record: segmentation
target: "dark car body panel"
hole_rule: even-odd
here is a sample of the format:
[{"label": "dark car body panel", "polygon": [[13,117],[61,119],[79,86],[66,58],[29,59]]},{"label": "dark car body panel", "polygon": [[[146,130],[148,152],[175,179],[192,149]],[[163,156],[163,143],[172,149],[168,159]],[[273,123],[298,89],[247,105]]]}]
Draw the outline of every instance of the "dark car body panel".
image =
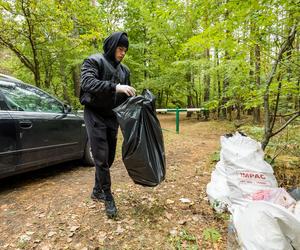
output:
[{"label": "dark car body panel", "polygon": [[[0,178],[34,169],[74,159],[81,159],[84,154],[85,146],[87,142],[87,135],[84,123],[83,118],[72,112],[64,113],[64,104],[59,101],[55,98],[48,95],[49,99],[61,104],[62,112],[53,112],[14,110],[8,110],[7,100],[0,87]],[[3,78],[0,75],[0,80],[13,82],[21,87],[27,85],[21,82]]]},{"label": "dark car body panel", "polygon": [[8,111],[0,111],[0,165],[0,176],[5,173],[7,174],[12,173],[16,170],[17,161],[19,157],[19,153],[17,150],[17,138],[15,122],[14,121],[11,117]]}]

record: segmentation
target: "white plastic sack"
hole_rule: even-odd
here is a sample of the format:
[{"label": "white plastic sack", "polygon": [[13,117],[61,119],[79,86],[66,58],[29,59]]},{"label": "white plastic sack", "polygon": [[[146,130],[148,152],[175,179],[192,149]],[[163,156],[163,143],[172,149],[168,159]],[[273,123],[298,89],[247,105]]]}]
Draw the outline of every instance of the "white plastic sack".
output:
[{"label": "white plastic sack", "polygon": [[291,210],[292,211],[293,211],[296,204],[296,200],[283,188],[276,188],[272,189],[266,190],[261,190],[251,194],[248,198],[254,201],[267,201],[281,206]]},{"label": "white plastic sack", "polygon": [[297,201],[297,202],[294,208],[293,212],[298,220],[300,220],[300,201]]},{"label": "white plastic sack", "polygon": [[207,193],[211,204],[217,212],[223,212],[227,206],[230,210],[232,204],[239,205],[243,205],[247,202],[246,197],[250,194],[259,190],[263,190],[275,188],[277,187],[277,182],[274,176],[272,167],[268,163],[264,161],[264,153],[259,142],[256,141],[237,132],[231,136],[221,136],[220,140],[221,144],[220,160],[212,173],[210,182],[207,186]]},{"label": "white plastic sack", "polygon": [[227,178],[226,174],[225,167],[222,161],[219,161],[216,165],[216,166],[211,175],[211,179],[210,183],[208,183],[206,191],[211,205],[218,213],[224,212],[225,211],[227,206],[230,205],[229,195],[230,191],[228,186],[227,183]]},{"label": "white plastic sack", "polygon": [[273,167],[264,160],[264,154],[260,143],[248,137],[236,132],[232,137],[221,136],[221,161],[223,161],[227,175],[227,183],[230,190],[230,199],[233,204],[245,204],[244,199],[250,194],[259,190],[264,190],[278,187],[277,182],[273,173]]},{"label": "white plastic sack", "polygon": [[[221,149],[220,160],[227,164],[234,165],[239,162],[238,166],[241,166],[246,169],[247,169],[249,165],[253,165],[252,169],[261,171],[262,167],[257,165],[257,163],[264,165],[264,153],[261,147],[260,143],[238,132],[237,132],[232,135],[221,136]],[[263,170],[269,171],[268,167]],[[242,161],[247,158],[247,162]]]},{"label": "white plastic sack", "polygon": [[233,220],[242,249],[249,250],[287,250],[300,249],[300,219],[286,209],[281,206],[263,201],[257,201],[253,202],[249,202],[245,207],[236,207],[233,213]]},{"label": "white plastic sack", "polygon": [[[277,187],[277,182],[273,174],[268,174],[257,172],[247,172],[236,169],[237,170],[228,171],[229,175],[228,174],[227,182],[230,192],[229,199],[233,205],[246,205],[249,200],[249,195],[258,191],[262,190],[272,189]],[[263,177],[263,181],[259,180]],[[261,177],[255,177],[259,175]]]},{"label": "white plastic sack", "polygon": [[226,135],[220,137],[221,146],[220,159],[212,173],[210,182],[207,186],[207,192],[210,203],[217,212],[223,212],[227,206],[229,210],[235,209],[231,205],[244,205],[248,202],[247,197],[251,194],[257,191],[262,190],[277,188],[277,182],[273,173],[273,169],[271,165],[264,161],[264,154],[260,143],[237,132],[231,136]]}]

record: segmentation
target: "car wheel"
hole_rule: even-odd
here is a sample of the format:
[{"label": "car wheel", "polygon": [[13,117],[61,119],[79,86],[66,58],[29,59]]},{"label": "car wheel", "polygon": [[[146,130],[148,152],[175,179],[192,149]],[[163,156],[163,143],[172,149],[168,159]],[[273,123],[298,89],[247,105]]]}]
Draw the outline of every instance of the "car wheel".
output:
[{"label": "car wheel", "polygon": [[91,150],[90,144],[88,140],[85,147],[85,148],[83,160],[84,164],[88,166],[94,166],[94,161],[93,156]]}]

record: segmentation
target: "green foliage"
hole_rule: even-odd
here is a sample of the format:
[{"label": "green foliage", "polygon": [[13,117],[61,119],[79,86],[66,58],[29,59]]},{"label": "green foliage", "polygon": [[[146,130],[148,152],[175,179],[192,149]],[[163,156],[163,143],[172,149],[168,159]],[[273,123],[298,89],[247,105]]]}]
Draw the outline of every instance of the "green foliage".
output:
[{"label": "green foliage", "polygon": [[183,229],[177,236],[173,236],[169,238],[169,240],[176,250],[181,250],[185,249],[194,250],[199,250],[196,236],[188,232],[187,230]]},{"label": "green foliage", "polygon": [[[91,7],[87,1],[66,1],[58,3],[53,1],[45,0],[40,1],[0,1],[0,9],[3,14],[0,18],[0,43],[12,50],[20,61],[15,61],[9,65],[12,74],[31,84],[35,84],[65,99],[67,89],[72,87],[74,93],[74,87],[72,81],[72,67],[80,62],[94,50],[94,45],[103,35],[102,24],[97,19],[98,14],[97,9]],[[35,75],[40,75],[41,80],[37,81]]]},{"label": "green foliage", "polygon": [[220,159],[220,151],[215,151],[211,156],[211,161],[215,163],[219,161]]},{"label": "green foliage", "polygon": [[260,141],[262,138],[264,132],[264,128],[260,126],[246,125],[244,126],[242,126],[241,131],[245,133],[246,135],[255,140]]},{"label": "green foliage", "polygon": [[[130,68],[132,85],[140,92],[145,88],[149,88],[157,97],[157,107],[168,108],[179,106],[184,107],[189,105],[205,107],[214,111],[221,108],[239,107],[243,110],[251,110],[258,107],[262,107],[266,81],[269,75],[277,53],[287,34],[288,29],[299,19],[299,7],[293,0],[239,1],[206,1],[198,0],[188,1],[172,0],[168,1],[156,0],[152,1],[116,0],[80,1],[18,0],[14,1],[0,0],[0,45],[6,49],[10,49],[15,56],[8,52],[9,58],[0,62],[0,69],[22,79],[27,82],[36,84],[57,96],[73,104],[76,108],[80,108],[75,92],[78,93],[78,82],[74,81],[74,70],[89,54],[101,52],[103,38],[113,31],[124,30],[128,33],[130,42],[129,50],[124,61]],[[269,90],[270,96],[270,109],[274,109],[279,85],[281,83],[279,113],[293,112],[299,108],[299,52],[294,45],[292,51],[285,54],[279,66]],[[40,76],[40,83],[36,78],[37,72]],[[295,40],[299,41],[299,33]]]},{"label": "green foliage", "polygon": [[203,230],[202,236],[205,241],[209,241],[213,243],[214,243],[220,240],[221,236],[221,235],[218,230],[217,230],[214,228],[207,228]]},{"label": "green foliage", "polygon": [[[295,125],[291,125],[283,132],[275,136],[269,145],[268,149],[266,151],[265,160],[269,163],[273,165],[275,164],[274,160],[278,157],[280,158],[281,156],[288,155],[292,157],[300,157],[299,151],[300,139],[300,126],[296,123]],[[263,136],[264,128],[260,126],[254,126],[246,125],[241,127],[241,130],[250,137],[255,140],[260,141]],[[279,121],[279,126],[281,124]]]}]

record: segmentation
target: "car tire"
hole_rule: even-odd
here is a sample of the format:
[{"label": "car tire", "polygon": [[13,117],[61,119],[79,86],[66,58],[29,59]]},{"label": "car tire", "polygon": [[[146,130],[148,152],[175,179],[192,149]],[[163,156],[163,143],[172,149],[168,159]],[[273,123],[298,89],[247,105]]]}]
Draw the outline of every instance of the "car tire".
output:
[{"label": "car tire", "polygon": [[93,156],[91,150],[90,144],[88,140],[86,143],[86,144],[84,152],[83,163],[87,166],[94,166],[94,161]]}]

